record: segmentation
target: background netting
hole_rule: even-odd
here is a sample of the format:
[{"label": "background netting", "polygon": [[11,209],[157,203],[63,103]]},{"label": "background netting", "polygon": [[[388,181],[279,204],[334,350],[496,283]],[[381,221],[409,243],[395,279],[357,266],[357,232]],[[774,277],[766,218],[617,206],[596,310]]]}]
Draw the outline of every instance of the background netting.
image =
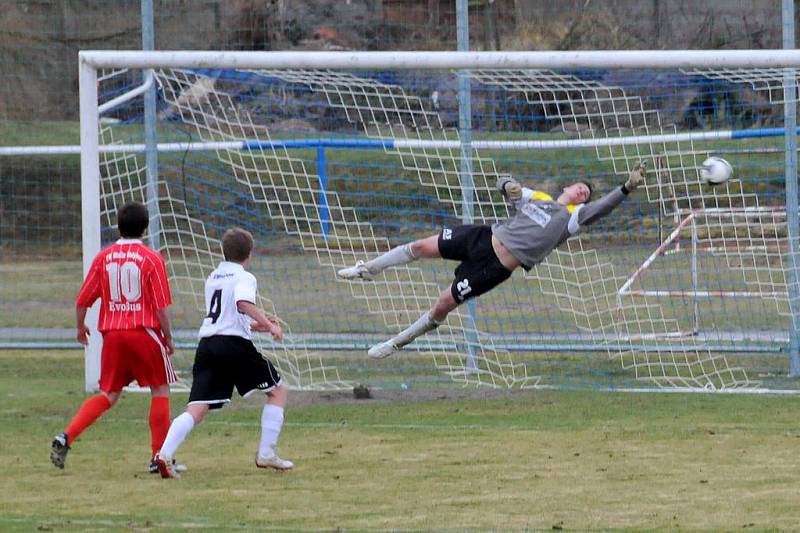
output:
[{"label": "background netting", "polygon": [[[785,358],[770,351],[784,339],[787,322],[786,223],[782,185],[782,137],[751,135],[741,139],[677,140],[663,135],[703,129],[750,129],[781,124],[781,111],[767,91],[748,83],[759,71],[717,73],[604,71],[556,72],[539,70],[470,72],[479,141],[551,140],[537,149],[513,150],[495,145],[473,151],[471,184],[466,188],[458,144],[426,146],[402,141],[458,141],[454,73],[397,72],[158,70],[160,141],[247,141],[249,146],[201,152],[163,153],[159,155],[162,243],[179,296],[177,325],[192,328],[202,314],[202,280],[220,258],[217,239],[230,224],[253,230],[259,245],[254,266],[267,309],[282,318],[290,332],[286,344],[261,344],[295,386],[338,387],[358,379],[383,383],[433,381],[481,384],[498,387],[571,386],[730,388],[784,387]],[[506,207],[493,185],[499,173],[509,173],[531,188],[552,193],[578,179],[592,179],[599,195],[623,181],[633,164],[643,158],[651,165],[645,186],[611,215],[589,228],[526,275],[519,274],[477,302],[473,317],[465,307],[452,314],[444,326],[422,338],[390,363],[367,362],[363,349],[395,333],[428,309],[452,278],[453,262],[418,262],[385,271],[372,283],[336,281],[335,270],[460,222],[465,205],[470,205],[476,223],[490,224],[506,216]],[[143,155],[102,156],[104,222],[109,228],[118,203],[145,194]],[[133,103],[106,116],[102,143],[139,140],[141,104]],[[698,169],[709,154],[727,158],[735,168],[734,179],[713,189],[701,181]],[[141,80],[141,72],[103,73],[103,101]],[[615,144],[614,139],[638,137],[635,143]],[[379,148],[359,141],[390,140]]]}]

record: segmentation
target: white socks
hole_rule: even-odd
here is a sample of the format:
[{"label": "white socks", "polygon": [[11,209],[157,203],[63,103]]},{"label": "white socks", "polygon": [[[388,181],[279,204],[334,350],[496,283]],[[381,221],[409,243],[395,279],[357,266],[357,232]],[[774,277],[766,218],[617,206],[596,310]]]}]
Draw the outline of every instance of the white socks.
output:
[{"label": "white socks", "polygon": [[194,418],[188,412],[184,412],[173,420],[171,424],[168,432],[159,454],[163,458],[168,459],[172,459],[176,451],[186,438],[195,426]]},{"label": "white socks", "polygon": [[[265,404],[261,415],[261,437],[258,454],[261,458],[268,458],[275,455],[275,450],[282,427],[284,418],[284,408],[270,404]],[[172,420],[168,433],[159,453],[160,456],[166,459],[172,459],[176,451],[184,441],[195,426],[194,418],[187,411]]]},{"label": "white socks", "polygon": [[418,259],[413,253],[410,242],[396,247],[376,258],[366,262],[364,266],[373,274],[377,274],[387,268],[393,266],[403,265]]},{"label": "white socks", "polygon": [[276,454],[275,450],[282,427],[284,419],[284,408],[271,404],[265,404],[262,412],[261,423],[262,430],[258,453],[259,458],[269,458]]},{"label": "white socks", "polygon": [[430,315],[430,312],[426,312],[416,321],[407,328],[391,339],[390,342],[399,348],[408,344],[418,337],[437,328],[441,323],[433,320]]}]

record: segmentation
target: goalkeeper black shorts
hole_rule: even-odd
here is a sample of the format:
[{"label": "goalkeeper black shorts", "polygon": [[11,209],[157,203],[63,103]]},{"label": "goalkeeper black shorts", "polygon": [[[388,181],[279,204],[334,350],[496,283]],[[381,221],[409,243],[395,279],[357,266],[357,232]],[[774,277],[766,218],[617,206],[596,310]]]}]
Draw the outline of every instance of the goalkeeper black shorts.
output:
[{"label": "goalkeeper black shorts", "polygon": [[492,231],[490,226],[484,225],[464,225],[453,228],[444,228],[439,235],[438,240],[439,251],[444,259],[462,261],[455,270],[455,278],[451,286],[451,292],[455,300],[460,303],[483,294],[489,291],[510,277],[511,273],[498,259],[492,247]]},{"label": "goalkeeper black shorts", "polygon": [[188,403],[207,403],[210,409],[220,408],[230,401],[235,386],[240,396],[247,396],[257,391],[268,392],[275,388],[281,381],[281,377],[270,361],[264,358],[258,351],[251,340],[239,336],[216,335],[200,339],[197,349],[193,369],[193,380]]}]

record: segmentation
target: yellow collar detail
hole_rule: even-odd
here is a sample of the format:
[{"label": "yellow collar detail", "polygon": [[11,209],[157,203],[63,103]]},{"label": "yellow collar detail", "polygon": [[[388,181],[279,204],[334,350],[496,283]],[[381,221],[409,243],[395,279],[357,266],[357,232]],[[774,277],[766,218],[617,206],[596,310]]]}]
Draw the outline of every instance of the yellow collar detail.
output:
[{"label": "yellow collar detail", "polygon": [[530,199],[530,201],[538,200],[547,201],[553,201],[553,197],[550,195],[546,193],[539,191],[534,191]]},{"label": "yellow collar detail", "polygon": [[[531,196],[530,201],[534,201],[538,200],[545,201],[552,201],[554,200],[552,196],[546,193],[539,191],[535,191]],[[570,204],[566,206],[568,213],[572,214],[578,206],[574,204]]]}]

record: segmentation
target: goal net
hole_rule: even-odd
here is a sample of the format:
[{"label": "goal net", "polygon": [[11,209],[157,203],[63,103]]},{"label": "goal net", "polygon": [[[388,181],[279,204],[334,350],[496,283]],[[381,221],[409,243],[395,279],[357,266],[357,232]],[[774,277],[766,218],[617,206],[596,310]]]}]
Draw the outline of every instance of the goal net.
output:
[{"label": "goal net", "polygon": [[[204,314],[203,282],[222,257],[219,238],[227,226],[242,226],[257,238],[253,267],[266,310],[280,317],[288,334],[282,344],[258,338],[259,349],[277,365],[289,385],[300,388],[341,388],[366,380],[390,386],[415,380],[509,388],[581,386],[722,390],[790,387],[784,350],[791,319],[786,199],[783,186],[783,69],[616,69],[599,63],[593,68],[469,68],[426,68],[425,53],[399,68],[369,64],[368,68],[308,67],[307,55],[280,69],[255,54],[217,54],[180,64],[165,55],[83,54],[83,71],[96,75],[97,96],[82,88],[82,125],[84,149],[96,154],[99,191],[96,198],[84,189],[84,205],[98,203],[101,243],[113,240],[116,208],[128,200],[147,201],[157,216],[155,242],[167,261],[175,299],[172,311],[177,328],[193,333]],[[505,284],[451,314],[443,326],[421,338],[387,362],[369,361],[366,348],[399,332],[428,309],[451,280],[455,265],[442,260],[419,261],[385,271],[372,282],[336,280],[336,270],[460,223],[493,224],[509,214],[494,185],[499,174],[510,174],[528,187],[557,196],[563,187],[583,178],[594,183],[597,196],[622,183],[637,160],[650,163],[645,185],[610,215],[589,226],[528,273],[518,272]],[[150,68],[157,93],[158,164],[156,180],[149,180],[143,147],[142,102],[137,97],[106,108],[142,82],[142,67]],[[734,167],[733,179],[715,188],[703,183],[698,170],[710,154],[726,158]],[[94,163],[84,155],[84,181]],[[471,96],[470,112],[465,112],[464,86]]]}]

